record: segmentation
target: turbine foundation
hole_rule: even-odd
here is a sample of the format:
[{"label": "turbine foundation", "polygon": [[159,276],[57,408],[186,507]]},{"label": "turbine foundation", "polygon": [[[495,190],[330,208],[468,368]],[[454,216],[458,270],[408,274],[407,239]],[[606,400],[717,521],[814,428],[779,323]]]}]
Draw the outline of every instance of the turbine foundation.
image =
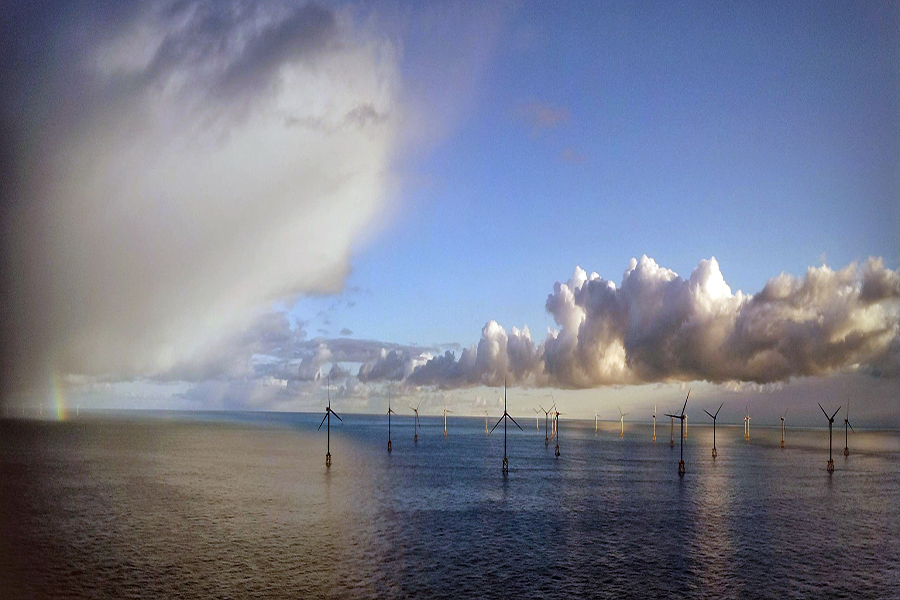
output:
[{"label": "turbine foundation", "polygon": [[502,464],[502,472],[504,476],[508,475],[508,470],[509,472],[508,465],[508,460],[506,456],[504,456]]},{"label": "turbine foundation", "polygon": [[833,473],[834,471],[834,463],[833,459],[829,459],[828,463],[827,464],[827,472],[829,473]]},{"label": "turbine foundation", "polygon": [[391,440],[388,440],[387,447],[387,451],[390,452],[392,451],[392,444]]},{"label": "turbine foundation", "polygon": [[849,448],[845,446],[843,453],[845,457],[849,456]]},{"label": "turbine foundation", "polygon": [[716,459],[715,458],[717,457],[717,449],[714,447],[713,446],[712,453],[712,458]]},{"label": "turbine foundation", "polygon": [[329,451],[326,455],[326,462],[325,460],[326,467],[330,467],[331,465],[331,455]]},{"label": "turbine foundation", "polygon": [[678,473],[681,478],[682,477],[684,476],[686,471],[685,466],[685,464],[683,460],[679,460]]}]

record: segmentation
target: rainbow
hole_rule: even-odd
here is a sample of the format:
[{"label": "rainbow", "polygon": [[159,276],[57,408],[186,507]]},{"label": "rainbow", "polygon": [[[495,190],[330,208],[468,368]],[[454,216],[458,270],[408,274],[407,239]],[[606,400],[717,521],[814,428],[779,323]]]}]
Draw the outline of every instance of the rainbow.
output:
[{"label": "rainbow", "polygon": [[55,409],[56,420],[59,422],[65,421],[69,415],[69,410],[67,406],[65,394],[65,387],[59,376],[51,366],[49,379],[50,386],[51,403]]}]

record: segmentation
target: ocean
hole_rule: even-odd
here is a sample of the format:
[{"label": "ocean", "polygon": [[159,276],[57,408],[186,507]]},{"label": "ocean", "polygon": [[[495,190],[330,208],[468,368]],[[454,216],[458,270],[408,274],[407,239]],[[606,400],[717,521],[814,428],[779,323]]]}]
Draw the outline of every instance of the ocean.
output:
[{"label": "ocean", "polygon": [[595,435],[593,421],[560,421],[559,458],[530,418],[517,419],[525,430],[509,429],[509,476],[502,476],[503,426],[486,436],[483,418],[449,418],[446,439],[441,417],[424,417],[416,445],[411,416],[392,419],[393,452],[387,453],[387,417],[343,414],[344,422],[331,421],[332,467],[325,468],[326,430],[316,431],[322,415],[274,413],[121,413],[96,413],[62,422],[0,420],[0,598],[675,598],[900,598],[900,431],[859,431],[850,435],[850,457],[843,457],[843,431],[835,429],[835,473],[827,474],[828,429],[787,429],[787,448],[780,449],[780,429],[753,427],[747,444],[741,425],[717,427],[718,459],[711,458],[712,427],[691,422],[684,448],[686,476],[678,477],[679,440],[669,448],[669,421],[660,422],[656,444],[650,425],[627,423],[624,439],[619,436],[619,422],[603,422]]}]

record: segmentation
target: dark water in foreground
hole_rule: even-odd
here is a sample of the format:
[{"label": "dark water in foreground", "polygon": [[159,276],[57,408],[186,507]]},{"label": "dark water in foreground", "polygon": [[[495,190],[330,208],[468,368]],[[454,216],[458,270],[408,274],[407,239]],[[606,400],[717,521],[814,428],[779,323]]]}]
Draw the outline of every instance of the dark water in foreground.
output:
[{"label": "dark water in foreground", "polygon": [[827,430],[788,431],[788,449],[779,449],[780,431],[755,428],[750,445],[743,441],[740,427],[718,427],[719,459],[710,459],[712,429],[691,425],[685,448],[686,478],[677,477],[678,446],[670,451],[668,422],[653,445],[649,426],[628,425],[624,440],[619,438],[618,423],[605,423],[596,437],[591,423],[563,422],[560,459],[531,426],[510,436],[510,476],[501,477],[502,430],[485,437],[483,420],[451,419],[449,437],[443,438],[439,419],[427,419],[414,446],[410,420],[394,420],[394,452],[388,456],[383,418],[345,415],[345,425],[332,428],[333,467],[324,469],[325,434],[315,431],[319,416],[280,414],[198,420],[105,416],[60,423],[0,421],[0,598],[182,598],[374,598],[567,597],[654,598],[806,598],[811,597],[900,598],[900,433],[860,431],[851,437],[851,457],[842,456],[843,436],[836,436],[835,474],[826,474]]}]

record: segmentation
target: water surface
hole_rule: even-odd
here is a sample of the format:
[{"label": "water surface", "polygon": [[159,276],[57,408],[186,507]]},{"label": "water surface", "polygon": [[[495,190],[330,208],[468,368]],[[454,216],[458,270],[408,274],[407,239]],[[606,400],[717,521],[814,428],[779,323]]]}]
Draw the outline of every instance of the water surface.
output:
[{"label": "water surface", "polygon": [[510,475],[502,478],[503,427],[486,437],[483,419],[450,419],[450,436],[443,438],[441,418],[425,418],[415,445],[411,419],[393,419],[393,453],[386,453],[386,423],[382,417],[344,415],[344,424],[332,427],[332,468],[324,468],[325,432],[315,430],[322,416],[286,414],[97,415],[62,423],[0,421],[0,588],[14,598],[445,598],[478,597],[719,598],[900,597],[900,433],[867,431],[851,434],[851,457],[842,456],[843,435],[835,436],[835,474],[827,475],[827,430],[787,430],[787,449],[779,448],[780,430],[753,428],[750,444],[743,440],[741,426],[717,428],[718,459],[711,459],[712,428],[691,424],[684,448],[687,475],[677,477],[678,445],[670,450],[668,423],[661,425],[654,445],[650,426],[630,424],[620,439],[618,423],[603,423],[597,435],[591,422],[562,422],[559,459],[530,419],[509,434]]}]

